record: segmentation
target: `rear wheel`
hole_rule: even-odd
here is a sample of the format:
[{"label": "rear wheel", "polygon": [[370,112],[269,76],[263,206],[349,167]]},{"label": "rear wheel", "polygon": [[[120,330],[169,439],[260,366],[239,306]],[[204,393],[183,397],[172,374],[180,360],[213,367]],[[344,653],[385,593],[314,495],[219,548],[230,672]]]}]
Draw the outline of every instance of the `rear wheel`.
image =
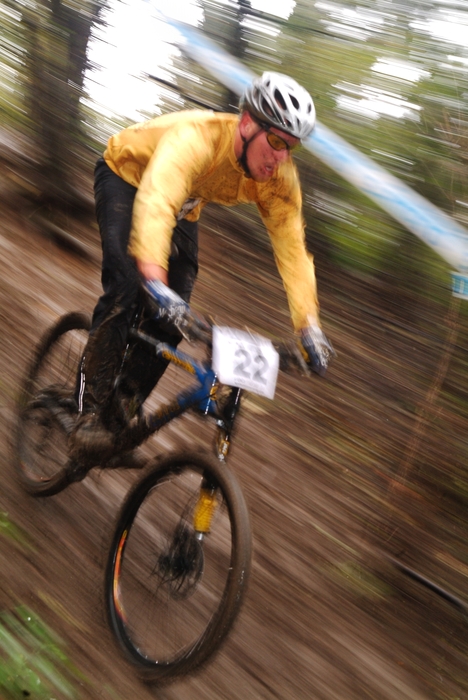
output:
[{"label": "rear wheel", "polygon": [[[240,607],[249,574],[251,553],[251,534],[247,508],[237,480],[227,467],[206,454],[183,453],[166,457],[138,483],[129,494],[123,506],[114,536],[106,570],[106,603],[110,624],[123,652],[142,678],[151,681],[167,681],[196,669],[214,653],[228,633]],[[196,529],[207,514],[200,506],[199,494],[202,484],[212,495],[209,533],[202,535]]]},{"label": "rear wheel", "polygon": [[80,361],[87,341],[90,324],[89,316],[78,313],[71,313],[62,317],[46,332],[37,349],[20,394],[15,444],[16,450],[15,460],[17,472],[24,489],[34,496],[45,496],[55,494],[67,486],[69,482],[66,468],[68,461],[68,438],[76,422],[78,407],[75,398],[76,380]]}]

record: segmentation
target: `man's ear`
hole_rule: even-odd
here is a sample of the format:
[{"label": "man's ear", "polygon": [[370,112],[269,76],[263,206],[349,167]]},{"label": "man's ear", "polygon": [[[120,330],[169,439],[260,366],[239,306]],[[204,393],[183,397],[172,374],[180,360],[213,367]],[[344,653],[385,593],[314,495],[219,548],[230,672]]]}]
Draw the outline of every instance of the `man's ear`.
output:
[{"label": "man's ear", "polygon": [[241,134],[244,138],[248,139],[252,136],[256,129],[256,123],[248,112],[245,111],[240,115],[239,128]]}]

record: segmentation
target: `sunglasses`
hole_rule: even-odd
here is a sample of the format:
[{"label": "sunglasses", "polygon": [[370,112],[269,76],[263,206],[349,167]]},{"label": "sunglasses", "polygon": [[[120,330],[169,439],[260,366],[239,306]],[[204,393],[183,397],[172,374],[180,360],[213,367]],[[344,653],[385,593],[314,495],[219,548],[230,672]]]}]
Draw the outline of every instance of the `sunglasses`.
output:
[{"label": "sunglasses", "polygon": [[271,130],[271,127],[265,123],[259,122],[259,124],[266,133],[266,138],[269,145],[276,151],[280,151],[284,150],[291,151],[298,147],[301,143],[299,142],[293,145],[289,144],[286,140]]}]

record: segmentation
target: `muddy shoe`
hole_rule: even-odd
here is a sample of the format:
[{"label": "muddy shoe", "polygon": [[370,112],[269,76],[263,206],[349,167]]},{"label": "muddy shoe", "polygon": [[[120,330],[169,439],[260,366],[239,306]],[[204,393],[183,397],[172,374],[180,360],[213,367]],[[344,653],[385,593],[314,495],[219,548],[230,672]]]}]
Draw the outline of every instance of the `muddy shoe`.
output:
[{"label": "muddy shoe", "polygon": [[102,423],[97,413],[83,415],[79,420],[75,430],[70,439],[70,457],[80,459],[85,456],[96,458],[102,458],[112,453],[114,447],[115,437],[112,432],[106,429]]}]

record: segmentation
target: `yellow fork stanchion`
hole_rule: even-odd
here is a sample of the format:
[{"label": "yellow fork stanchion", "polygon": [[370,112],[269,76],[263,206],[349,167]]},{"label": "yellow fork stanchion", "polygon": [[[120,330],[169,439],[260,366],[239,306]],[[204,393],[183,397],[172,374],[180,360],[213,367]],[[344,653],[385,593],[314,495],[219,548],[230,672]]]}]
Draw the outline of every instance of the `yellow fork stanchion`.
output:
[{"label": "yellow fork stanchion", "polygon": [[209,532],[214,512],[217,504],[216,489],[207,489],[202,487],[200,490],[199,498],[195,508],[193,521],[195,532],[205,534]]}]

